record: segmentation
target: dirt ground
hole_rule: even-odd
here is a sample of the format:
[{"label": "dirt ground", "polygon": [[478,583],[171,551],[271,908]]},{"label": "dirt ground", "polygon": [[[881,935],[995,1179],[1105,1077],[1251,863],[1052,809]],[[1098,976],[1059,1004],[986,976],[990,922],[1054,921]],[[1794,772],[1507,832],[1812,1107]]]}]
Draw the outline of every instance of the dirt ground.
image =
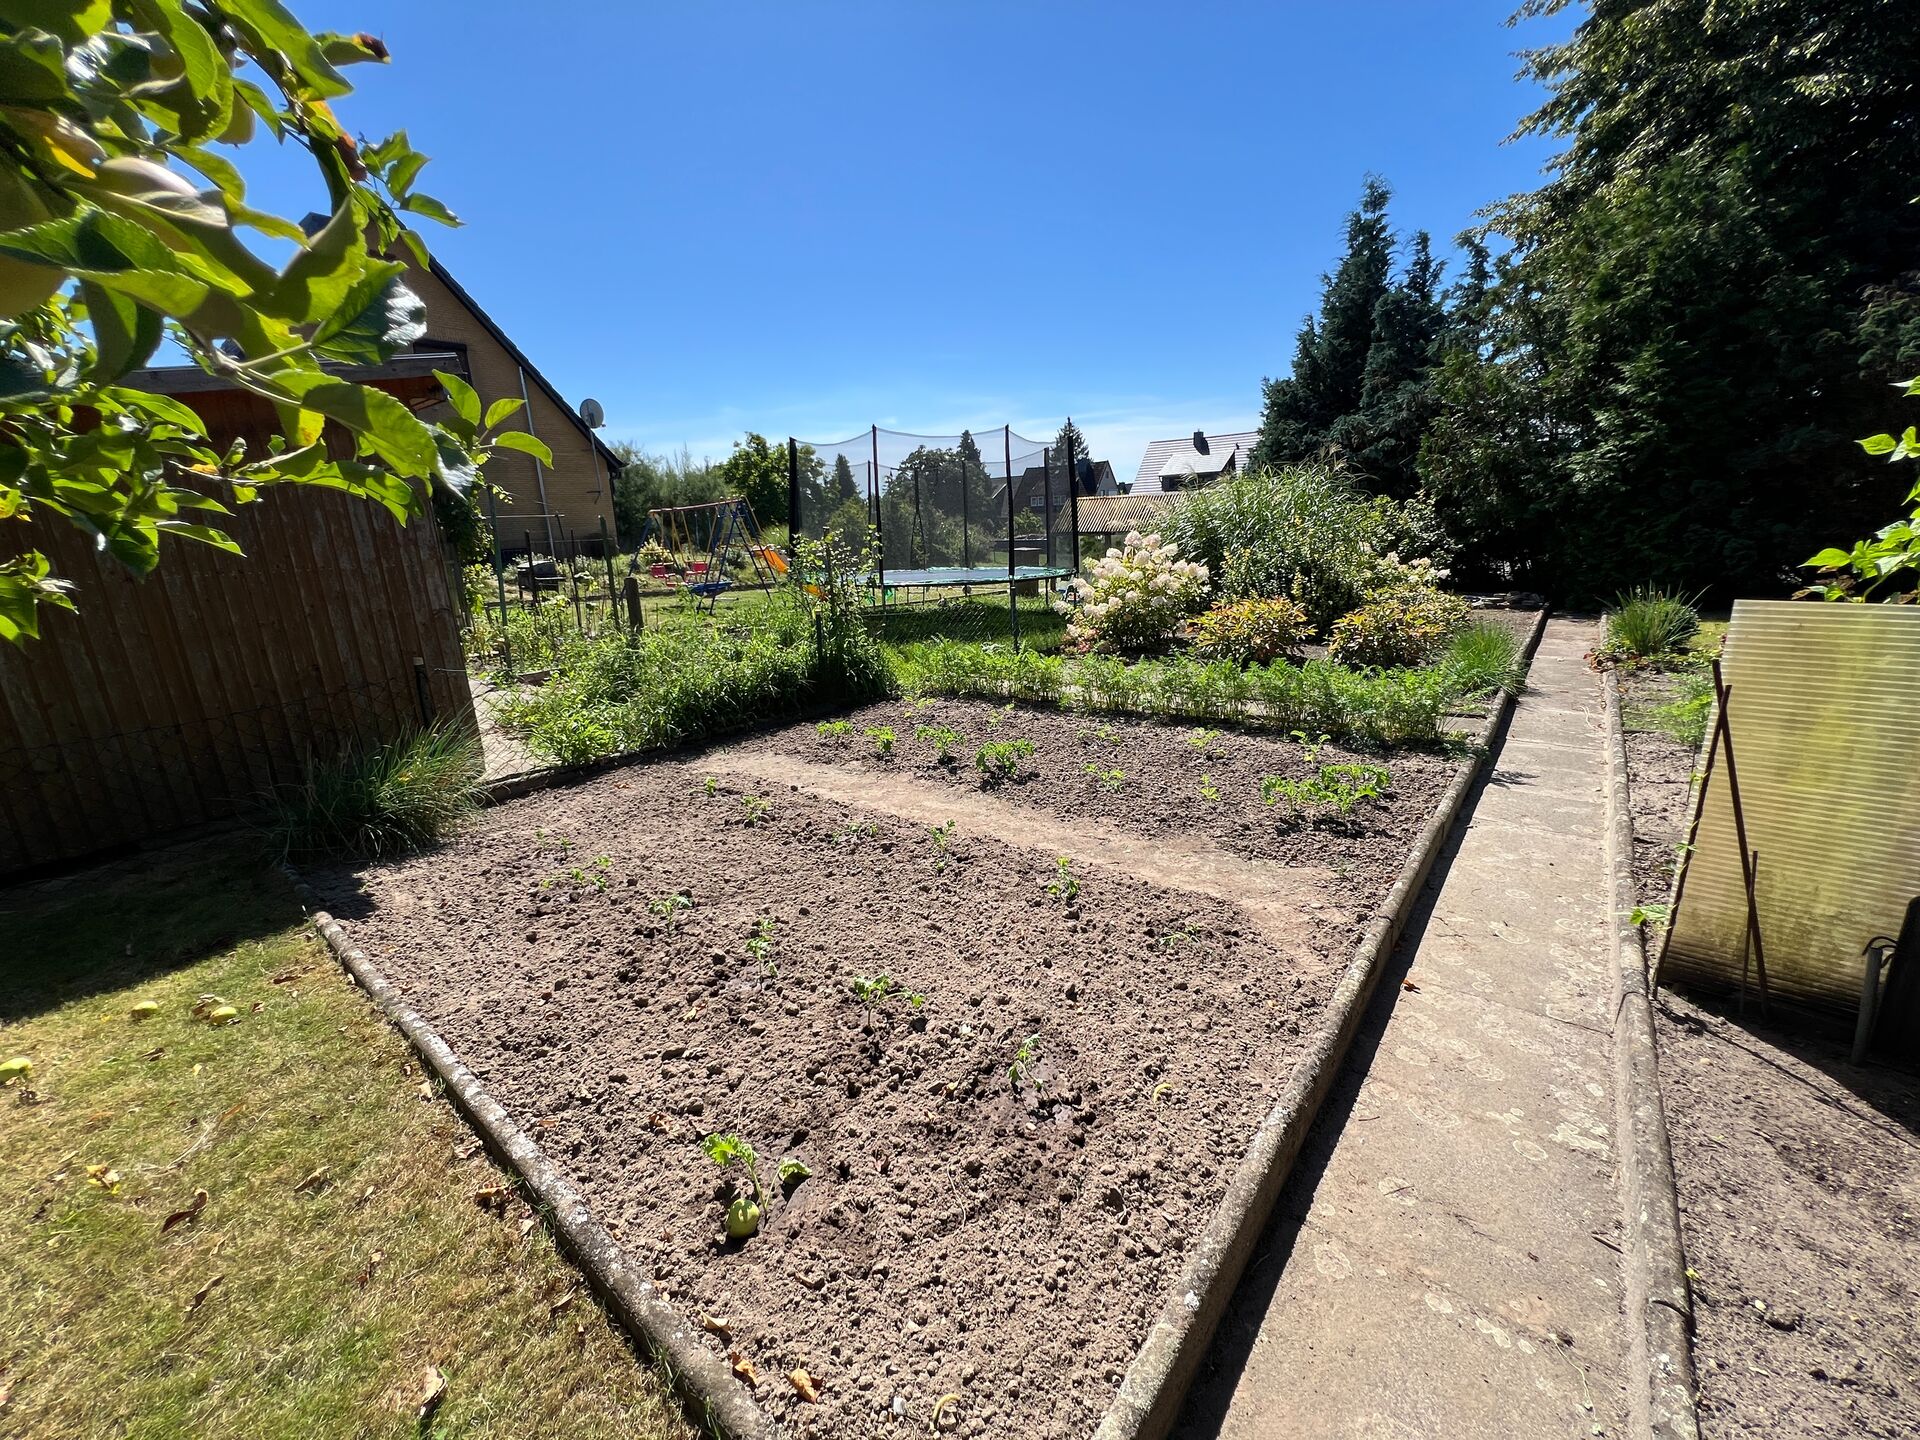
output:
[{"label": "dirt ground", "polygon": [[[1061,1435],[1090,1433],[1261,1119],[1285,1083],[1364,921],[1386,891],[1450,764],[1429,755],[1389,758],[1393,788],[1343,818],[1289,817],[1259,801],[1258,775],[1307,773],[1299,745],[1234,733],[1191,746],[1188,729],[1100,720],[1083,741],[1072,717],[945,703],[904,718],[898,704],[853,725],[892,723],[900,736],[893,759],[851,759],[807,725],[687,758],[655,761],[494,808],[454,844],[400,864],[311,876],[332,911],[583,1190],[629,1252],[744,1371],[758,1399],[796,1433],[841,1436],[933,1427],[959,1434]],[[761,1233],[734,1245],[721,1232],[730,1183],[698,1143],[708,1133],[734,1133],[756,1148],[765,1201]],[[942,768],[914,723],[1035,743],[1030,778],[989,785],[966,757]],[[1126,775],[1116,790],[1082,769],[1094,757]],[[791,1158],[811,1173],[783,1186],[775,1165]],[[1212,775],[1221,799],[1198,799],[1198,774]]]},{"label": "dirt ground", "polygon": [[[1770,1025],[1729,999],[1668,992],[1656,1006],[1662,1090],[1672,1140],[1686,1252],[1693,1277],[1702,1430],[1707,1437],[1910,1437],[1920,1431],[1920,1078],[1879,1065],[1857,1068],[1847,1062],[1849,1036],[1818,1022]],[[1664,869],[1684,835],[1693,754],[1661,734],[1628,734],[1628,759],[1635,832],[1635,874],[1643,901],[1665,901],[1671,883]],[[1623,687],[1651,679],[1623,676]]]}]

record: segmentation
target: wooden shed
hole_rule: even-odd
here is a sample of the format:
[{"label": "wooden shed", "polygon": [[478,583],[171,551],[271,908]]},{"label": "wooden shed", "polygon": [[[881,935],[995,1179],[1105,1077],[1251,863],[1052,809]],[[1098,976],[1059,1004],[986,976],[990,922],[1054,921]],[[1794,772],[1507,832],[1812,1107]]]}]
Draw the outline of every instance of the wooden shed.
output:
[{"label": "wooden shed", "polygon": [[[33,542],[76,587],[77,614],[55,611],[43,617],[42,638],[21,648],[0,644],[0,875],[37,870],[114,849],[175,829],[242,813],[300,774],[310,756],[330,756],[351,743],[392,739],[433,718],[473,724],[451,562],[429,508],[403,527],[378,505],[332,492],[291,486],[268,489],[223,525],[245,551],[244,559],[193,542],[166,541],[159,570],[142,581],[97,553],[82,533],[53,516],[33,526]],[[196,368],[140,372],[129,383],[174,396],[203,416],[218,446],[243,436],[258,455],[276,428],[270,406]],[[384,388],[419,409],[444,398],[431,372],[450,357],[409,354],[384,366],[342,370],[342,376]]]}]

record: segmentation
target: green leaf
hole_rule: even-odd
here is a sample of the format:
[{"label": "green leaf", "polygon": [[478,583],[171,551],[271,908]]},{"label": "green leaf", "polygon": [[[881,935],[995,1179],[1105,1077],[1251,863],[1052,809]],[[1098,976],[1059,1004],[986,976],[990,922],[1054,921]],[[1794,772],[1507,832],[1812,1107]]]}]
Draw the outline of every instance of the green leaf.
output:
[{"label": "green leaf", "polygon": [[162,521],[159,527],[170,535],[197,541],[236,555],[244,555],[242,548],[227,533],[208,526],[176,521]]},{"label": "green leaf", "polygon": [[378,364],[407,349],[426,333],[426,309],[424,303],[403,281],[404,267],[384,264],[357,283],[331,317],[314,332],[315,348],[330,358],[357,363]]},{"label": "green leaf", "polygon": [[552,457],[550,449],[546,444],[527,432],[515,431],[506,431],[489,437],[489,444],[495,447],[518,451],[532,456],[545,465],[552,467]]},{"label": "green leaf", "polygon": [[144,0],[138,9],[159,29],[173,49],[183,69],[179,81],[160,90],[140,94],[138,102],[143,109],[162,108],[173,118],[171,128],[188,143],[219,134],[226,128],[233,100],[233,78],[230,66],[205,29],[185,13],[178,0]]},{"label": "green leaf", "polygon": [[490,431],[518,412],[526,402],[516,397],[501,397],[493,402],[486,411],[483,428]]},{"label": "green leaf", "polygon": [[196,169],[229,199],[236,202],[244,201],[245,183],[242,174],[234,164],[223,157],[200,146],[180,146],[175,149],[176,156]]},{"label": "green leaf", "polygon": [[1851,561],[1851,555],[1847,552],[1833,547],[1829,547],[1820,551],[1803,563],[1804,567],[1827,569],[1847,566]]},{"label": "green leaf", "polygon": [[364,441],[371,452],[406,477],[427,478],[432,474],[437,454],[432,430],[392,394],[328,376],[316,370],[289,370],[263,377],[266,382],[300,407],[339,422]]},{"label": "green leaf", "polygon": [[146,363],[157,348],[163,332],[161,315],[92,281],[82,281],[80,289],[94,333],[96,354],[89,374],[94,383],[110,383],[129,371]]},{"label": "green leaf", "polygon": [[385,265],[387,275],[399,272],[398,262],[376,262],[366,253],[364,231],[366,216],[357,200],[349,196],[282,271],[276,283],[255,297],[256,304],[266,313],[298,326],[323,322],[341,308],[361,277]]},{"label": "green leaf", "polygon": [[157,421],[173,425],[191,434],[205,438],[207,433],[204,422],[197,412],[172,397],[130,388],[115,386],[102,391],[103,397],[128,408],[140,411]]},{"label": "green leaf", "polygon": [[336,66],[363,63],[388,63],[388,57],[383,46],[377,50],[357,37],[334,32],[322,32],[316,37],[327,60]]},{"label": "green leaf", "polygon": [[1862,439],[1857,442],[1865,452],[1871,455],[1888,454],[1896,448],[1897,442],[1891,434],[1884,433]]},{"label": "green leaf", "polygon": [[30,104],[66,100],[70,94],[64,67],[66,55],[58,39],[42,30],[23,29],[6,37],[4,45],[0,45],[0,92],[10,104]]},{"label": "green leaf", "polygon": [[327,59],[323,44],[276,0],[224,0],[221,9],[252,48],[282,54],[299,77],[317,98],[335,98],[350,93],[351,87]]},{"label": "green leaf", "polygon": [[400,208],[411,213],[419,214],[450,227],[459,227],[463,223],[453,211],[443,203],[431,196],[420,194],[409,194],[400,199]]},{"label": "green leaf", "polygon": [[149,231],[127,219],[86,207],[72,215],[27,228],[0,234],[0,254],[29,263],[48,266],[85,279],[91,279],[169,315],[189,315],[211,292],[207,281],[183,270],[179,257]]},{"label": "green leaf", "polygon": [[95,33],[106,29],[112,22],[112,0],[6,0],[0,15],[18,30],[39,29],[52,33],[70,45],[79,45]]},{"label": "green leaf", "polygon": [[0,639],[15,644],[39,637],[39,610],[44,604],[71,610],[75,608],[70,596],[71,584],[50,577],[50,563],[45,555],[37,551],[28,551],[23,555],[0,563]]},{"label": "green leaf", "polygon": [[464,379],[451,373],[436,369],[433,373],[446,391],[451,406],[462,421],[471,429],[478,426],[481,414],[479,398],[472,386]]}]

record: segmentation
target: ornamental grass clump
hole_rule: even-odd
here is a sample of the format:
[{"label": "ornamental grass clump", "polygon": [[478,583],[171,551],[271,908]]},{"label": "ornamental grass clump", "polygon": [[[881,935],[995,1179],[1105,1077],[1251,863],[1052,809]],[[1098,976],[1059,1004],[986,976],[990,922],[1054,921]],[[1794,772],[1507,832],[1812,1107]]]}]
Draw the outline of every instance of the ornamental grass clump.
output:
[{"label": "ornamental grass clump", "polygon": [[394,742],[354,748],[329,761],[310,760],[300,782],[282,787],[273,797],[271,835],[277,852],[286,857],[334,856],[363,861],[386,858],[424,846],[445,836],[476,810],[476,789],[483,770],[480,741],[470,732],[439,725]]},{"label": "ornamental grass clump", "polygon": [[1158,535],[1128,532],[1122,547],[1112,548],[1092,567],[1091,578],[1076,577],[1066,583],[1067,596],[1056,603],[1056,608],[1069,615],[1068,642],[1073,648],[1113,653],[1140,653],[1164,649],[1184,619],[1204,602],[1210,578],[1206,565],[1181,559],[1178,545],[1163,543]]},{"label": "ornamental grass clump", "polygon": [[1683,652],[1699,629],[1699,614],[1693,602],[1651,586],[1640,586],[1619,596],[1606,618],[1603,654],[1616,659],[1643,660]]}]

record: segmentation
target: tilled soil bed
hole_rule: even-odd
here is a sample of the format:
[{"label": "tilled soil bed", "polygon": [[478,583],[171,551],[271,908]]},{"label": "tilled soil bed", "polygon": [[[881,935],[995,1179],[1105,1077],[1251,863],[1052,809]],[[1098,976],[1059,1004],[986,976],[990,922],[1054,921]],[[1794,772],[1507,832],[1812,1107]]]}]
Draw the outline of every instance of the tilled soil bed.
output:
[{"label": "tilled soil bed", "polygon": [[[1739,1437],[1904,1437],[1914,1435],[1920,1408],[1920,1078],[1878,1065],[1852,1067],[1844,1035],[1804,1023],[1768,1025],[1751,1003],[1744,1018],[1733,1000],[1660,992],[1655,1014],[1661,1085],[1672,1145],[1686,1254],[1693,1277],[1701,1425],[1709,1440]],[[1643,903],[1664,901],[1671,886],[1665,865],[1684,836],[1694,752],[1666,735],[1646,731],[1626,737],[1638,883]],[[1659,700],[1658,676],[1624,676],[1623,699]]]},{"label": "tilled soil bed", "polygon": [[[785,1430],[812,1435],[894,1434],[939,1423],[942,1433],[1069,1436],[1091,1433],[1258,1125],[1287,1081],[1371,910],[1382,900],[1453,764],[1433,756],[1390,757],[1392,789],[1341,818],[1283,817],[1258,799],[1258,775],[1305,773],[1299,745],[1240,733],[1211,737],[1203,772],[1186,729],[1101,719],[1083,742],[1073,717],[954,703],[849,717],[902,730],[893,760],[854,760],[807,725],[684,759],[655,761],[495,807],[451,845],[404,862],[308,877],[352,935],[579,1187],[637,1265],[650,1273]],[[913,723],[1036,741],[1028,780],[993,785],[966,764],[940,767]],[[765,1204],[759,1235],[729,1244],[721,1220],[734,1183],[702,1151],[706,1134],[734,1133],[757,1149]],[[1118,791],[1083,773],[1083,753],[1127,774]],[[789,1159],[811,1173],[783,1186],[775,1166]],[[1221,799],[1198,799],[1197,774],[1211,774]]]}]

